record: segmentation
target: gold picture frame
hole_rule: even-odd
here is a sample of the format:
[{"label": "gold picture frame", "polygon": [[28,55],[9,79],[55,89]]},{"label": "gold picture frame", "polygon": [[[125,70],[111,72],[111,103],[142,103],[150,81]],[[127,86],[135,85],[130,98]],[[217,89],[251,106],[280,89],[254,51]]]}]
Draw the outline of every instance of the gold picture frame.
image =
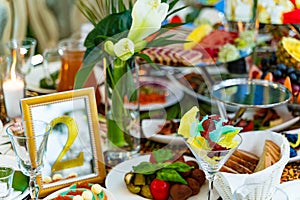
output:
[{"label": "gold picture frame", "polygon": [[41,120],[50,123],[53,127],[52,133],[49,135],[44,165],[41,175],[38,175],[37,182],[40,188],[39,196],[43,197],[57,190],[68,186],[77,182],[103,183],[106,175],[105,165],[101,145],[96,102],[95,97],[94,88],[80,89],[27,98],[21,100],[22,111],[24,120]]}]

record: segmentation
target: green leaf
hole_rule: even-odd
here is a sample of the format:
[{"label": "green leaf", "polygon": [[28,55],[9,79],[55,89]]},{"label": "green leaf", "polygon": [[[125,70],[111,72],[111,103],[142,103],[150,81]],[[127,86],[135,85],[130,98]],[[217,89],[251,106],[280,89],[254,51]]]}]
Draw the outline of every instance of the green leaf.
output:
[{"label": "green leaf", "polygon": [[84,60],[82,66],[78,71],[76,74],[75,80],[74,83],[74,89],[78,89],[82,88],[86,81],[89,77],[95,65],[104,58],[107,54],[101,50],[97,48],[95,48],[93,52],[88,55]]},{"label": "green leaf", "polygon": [[144,174],[147,175],[157,173],[155,172],[163,168],[165,164],[161,163],[157,163],[153,164],[155,163],[146,162],[142,162],[137,165],[138,166],[133,166],[133,171],[136,173]]},{"label": "green leaf", "polygon": [[161,149],[157,150],[152,152],[152,153],[156,162],[160,163],[164,163],[163,162],[168,160],[173,159],[173,154],[171,150],[169,149]]},{"label": "green leaf", "polygon": [[126,11],[118,13],[111,14],[107,16],[97,24],[93,30],[89,33],[85,41],[85,45],[89,50],[100,44],[100,43],[104,41],[100,36],[111,37],[124,32],[129,31],[130,28],[132,23],[131,10],[126,10]]},{"label": "green leaf", "polygon": [[[169,10],[172,10],[179,1],[180,0],[173,0],[173,1],[169,3]],[[168,2],[166,1],[168,0],[164,1],[164,2]]]},{"label": "green leaf", "polygon": [[167,18],[176,13],[188,7],[189,6],[183,6],[181,7],[176,9],[169,13],[168,14],[166,17]]},{"label": "green leaf", "polygon": [[170,169],[174,169],[179,172],[187,172],[194,168],[194,167],[187,165],[186,163],[180,162],[176,161],[178,162],[171,163],[171,164],[166,166],[165,168]]},{"label": "green leaf", "polygon": [[155,64],[152,60],[147,54],[141,53],[136,53],[135,56],[143,58],[147,63],[148,64],[149,64],[155,69],[159,69],[157,65],[158,64]]},{"label": "green leaf", "polygon": [[188,41],[177,40],[167,39],[169,38],[173,36],[174,35],[168,36],[160,37],[156,39],[149,42],[148,41],[147,48],[152,47],[157,47],[166,46],[172,44],[180,44],[185,43]]},{"label": "green leaf", "polygon": [[157,172],[157,176],[156,178],[161,180],[174,182],[178,182],[183,184],[187,184],[186,180],[174,169],[163,169]]}]

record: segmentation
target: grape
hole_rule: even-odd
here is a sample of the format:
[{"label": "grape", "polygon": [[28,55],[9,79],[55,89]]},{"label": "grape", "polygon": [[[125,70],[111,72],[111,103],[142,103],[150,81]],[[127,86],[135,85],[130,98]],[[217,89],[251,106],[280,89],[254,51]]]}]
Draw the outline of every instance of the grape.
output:
[{"label": "grape", "polygon": [[282,78],[282,74],[283,75],[281,71],[282,70],[277,69],[276,68],[273,72],[274,79],[276,80]]},{"label": "grape", "polygon": [[286,74],[289,75],[292,73],[296,73],[294,72],[296,71],[294,67],[290,67],[288,68],[287,69]]},{"label": "grape", "polygon": [[271,65],[276,65],[277,63],[276,59],[277,61],[276,53],[274,52],[272,52],[271,56],[270,54],[269,63]]},{"label": "grape", "polygon": [[280,70],[282,72],[283,76],[285,76],[287,68],[287,66],[281,63],[279,65],[278,63],[276,69]]},{"label": "grape", "polygon": [[297,77],[296,73],[292,72],[294,73],[290,73],[289,76],[292,83],[297,83]]},{"label": "grape", "polygon": [[266,58],[262,58],[261,61],[261,67],[263,71],[266,71],[269,67],[269,60]]},{"label": "grape", "polygon": [[292,84],[292,90],[293,94],[298,93],[300,90],[300,86],[296,84]]}]

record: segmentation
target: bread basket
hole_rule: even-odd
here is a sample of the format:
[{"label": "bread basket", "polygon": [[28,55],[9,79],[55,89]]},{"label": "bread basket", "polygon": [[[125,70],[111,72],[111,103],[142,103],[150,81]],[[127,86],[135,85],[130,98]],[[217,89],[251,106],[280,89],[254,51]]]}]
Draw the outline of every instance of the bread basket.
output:
[{"label": "bread basket", "polygon": [[221,172],[216,175],[214,183],[214,186],[223,200],[230,200],[236,188],[240,187],[241,185],[246,184],[260,183],[264,185],[262,191],[256,199],[268,199],[273,188],[279,185],[282,172],[289,159],[289,153],[290,147],[288,142],[286,138],[280,134],[270,131],[252,131],[250,132],[245,132],[240,134],[242,137],[242,142],[239,147],[239,149],[245,150],[259,156],[262,154],[265,141],[267,139],[271,140],[279,146],[281,150],[281,156],[280,160],[271,166],[261,171],[251,174],[232,174],[224,172]]}]

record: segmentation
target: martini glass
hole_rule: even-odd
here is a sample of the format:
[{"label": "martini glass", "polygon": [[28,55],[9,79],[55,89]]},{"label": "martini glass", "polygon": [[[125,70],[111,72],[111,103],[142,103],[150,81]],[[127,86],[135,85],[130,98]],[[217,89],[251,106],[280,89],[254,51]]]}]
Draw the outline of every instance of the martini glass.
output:
[{"label": "martini glass", "polygon": [[237,143],[237,145],[233,148],[228,149],[224,150],[208,150],[200,147],[196,147],[192,145],[190,145],[186,140],[186,143],[200,165],[205,174],[206,178],[207,179],[209,183],[208,200],[213,200],[213,183],[215,175],[219,172],[219,170],[233,153],[238,147],[240,144],[242,140],[241,136],[238,134],[233,138]]},{"label": "martini glass", "polygon": [[41,121],[34,120],[32,121],[15,122],[9,125],[6,131],[11,141],[18,163],[18,165],[21,170],[23,174],[30,177],[29,183],[31,199],[37,200],[39,193],[39,187],[36,181],[37,174],[39,173],[43,166],[43,160],[46,150],[47,143],[49,135],[51,131],[51,127],[48,123]]}]

